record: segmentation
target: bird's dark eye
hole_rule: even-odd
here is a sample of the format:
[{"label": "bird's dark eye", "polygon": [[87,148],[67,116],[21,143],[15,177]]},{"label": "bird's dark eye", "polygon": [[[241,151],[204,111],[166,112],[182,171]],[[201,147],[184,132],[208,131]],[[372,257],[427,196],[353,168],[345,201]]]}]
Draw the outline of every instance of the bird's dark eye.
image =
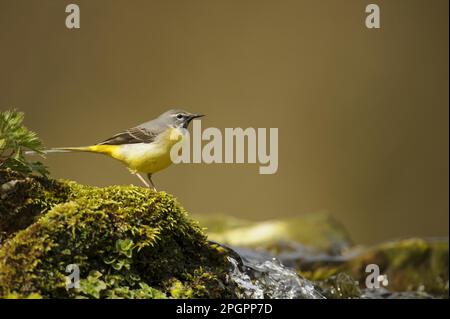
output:
[{"label": "bird's dark eye", "polygon": [[175,117],[178,119],[183,119],[183,115],[181,114],[179,114]]}]

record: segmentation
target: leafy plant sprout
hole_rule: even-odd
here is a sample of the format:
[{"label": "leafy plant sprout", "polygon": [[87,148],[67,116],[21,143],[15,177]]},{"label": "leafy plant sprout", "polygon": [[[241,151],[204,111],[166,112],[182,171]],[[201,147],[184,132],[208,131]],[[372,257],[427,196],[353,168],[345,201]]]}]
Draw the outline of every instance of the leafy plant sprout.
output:
[{"label": "leafy plant sprout", "polygon": [[31,131],[23,125],[24,113],[14,109],[0,112],[0,169],[9,168],[27,175],[35,173],[45,176],[49,173],[46,167],[40,161],[30,162],[25,158],[25,151],[30,150],[35,152],[43,157],[44,155],[42,142],[41,142],[36,133]]}]

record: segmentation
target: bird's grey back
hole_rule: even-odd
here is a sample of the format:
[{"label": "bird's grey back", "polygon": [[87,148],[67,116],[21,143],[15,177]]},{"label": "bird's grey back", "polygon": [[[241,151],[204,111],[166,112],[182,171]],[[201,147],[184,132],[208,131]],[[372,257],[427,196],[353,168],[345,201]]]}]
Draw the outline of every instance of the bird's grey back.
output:
[{"label": "bird's grey back", "polygon": [[166,120],[160,117],[141,124],[135,127],[129,129],[123,132],[119,133],[104,141],[98,144],[101,145],[120,145],[124,144],[147,143],[152,143],[159,134],[163,132],[168,128],[168,124]]},{"label": "bird's grey back", "polygon": [[165,131],[169,127],[173,125],[175,121],[173,115],[180,113],[185,113],[186,111],[179,109],[172,109],[165,112],[158,117],[154,119],[115,135],[108,139],[98,144],[101,145],[120,145],[124,144],[145,143],[152,143],[159,134]]}]

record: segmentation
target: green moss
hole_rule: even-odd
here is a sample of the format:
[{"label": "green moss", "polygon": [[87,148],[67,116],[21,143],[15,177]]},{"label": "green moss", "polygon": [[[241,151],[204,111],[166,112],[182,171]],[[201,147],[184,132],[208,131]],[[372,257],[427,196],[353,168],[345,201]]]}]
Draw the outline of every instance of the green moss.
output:
[{"label": "green moss", "polygon": [[245,247],[263,249],[277,255],[281,251],[286,251],[289,247],[289,243],[294,243],[294,251],[299,243],[312,252],[326,252],[330,254],[339,254],[343,251],[352,246],[352,240],[343,226],[327,213],[318,213],[302,215],[295,218],[280,219],[258,222],[248,221],[226,216],[195,216],[203,226],[207,228],[209,238],[216,241],[233,246]]},{"label": "green moss", "polygon": [[389,289],[395,291],[425,291],[432,294],[441,295],[448,295],[449,267],[448,269],[449,260],[448,241],[428,241],[423,239],[414,238],[410,239],[382,244],[369,249],[351,260],[342,267],[356,278],[366,278],[365,267],[369,264],[375,264],[379,265],[381,273],[386,274],[389,279]]},{"label": "green moss", "polygon": [[[17,210],[13,205],[17,187],[11,192],[11,199],[5,202],[2,198],[2,225],[10,225],[13,216],[30,213],[25,221],[16,227],[1,228],[8,231],[8,237],[0,246],[0,296],[41,296],[45,298],[161,298],[166,296],[177,297],[232,297],[224,283],[226,263],[224,254],[210,245],[198,224],[189,219],[186,213],[173,197],[163,192],[156,192],[133,186],[115,186],[104,188],[84,186],[71,182],[60,182],[37,178],[28,178],[26,183],[34,192],[23,191],[24,196],[19,196]],[[80,288],[66,288],[66,266],[76,264],[80,270]],[[2,172],[2,185],[18,177],[9,172]],[[174,282],[179,282],[184,286],[183,294],[173,293]],[[12,215],[10,209],[16,211]]]},{"label": "green moss", "polygon": [[361,297],[361,291],[358,284],[352,277],[347,274],[343,273],[337,273],[339,274],[329,277],[322,281],[316,283],[316,286],[319,290],[326,298],[333,299],[352,299]]},{"label": "green moss", "polygon": [[37,216],[45,212],[57,204],[66,201],[69,189],[65,184],[42,177],[30,177],[8,169],[0,170],[0,241],[11,234],[27,227],[35,220]]},{"label": "green moss", "polygon": [[384,243],[361,251],[357,253],[349,252],[348,256],[336,260],[333,256],[326,256],[322,259],[316,258],[312,264],[298,259],[297,268],[303,270],[299,273],[310,280],[319,281],[326,281],[329,277],[342,272],[350,275],[358,281],[362,288],[367,275],[366,266],[370,264],[379,265],[380,273],[386,275],[388,279],[388,290],[400,292],[411,291],[423,291],[438,296],[448,297],[449,270],[448,266],[449,260],[448,241],[444,240],[431,241],[417,238]]}]

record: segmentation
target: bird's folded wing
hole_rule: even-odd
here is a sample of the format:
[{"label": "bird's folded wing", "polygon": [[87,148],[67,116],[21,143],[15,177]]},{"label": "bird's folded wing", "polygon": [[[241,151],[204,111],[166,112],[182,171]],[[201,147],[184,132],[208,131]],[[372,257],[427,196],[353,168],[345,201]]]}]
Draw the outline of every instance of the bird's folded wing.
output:
[{"label": "bird's folded wing", "polygon": [[115,135],[108,139],[102,142],[98,143],[98,145],[120,145],[125,144],[146,143],[152,143],[155,139],[159,132],[153,132],[141,127],[135,127]]}]

